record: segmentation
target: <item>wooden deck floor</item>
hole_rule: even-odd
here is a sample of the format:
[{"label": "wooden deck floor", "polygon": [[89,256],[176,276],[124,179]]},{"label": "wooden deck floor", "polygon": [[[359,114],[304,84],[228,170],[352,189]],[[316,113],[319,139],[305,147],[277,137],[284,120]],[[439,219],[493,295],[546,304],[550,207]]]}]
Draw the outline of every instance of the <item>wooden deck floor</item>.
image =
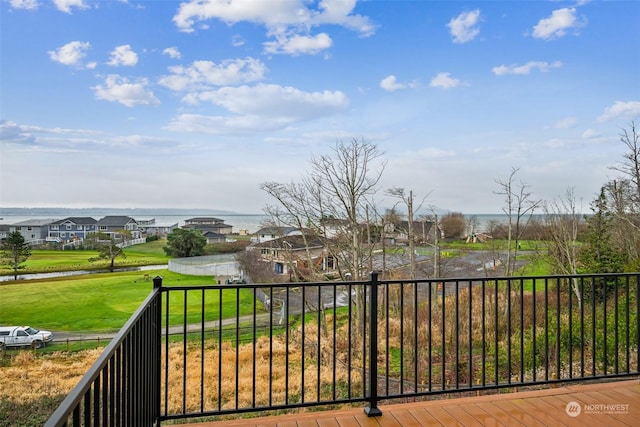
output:
[{"label": "wooden deck floor", "polygon": [[499,394],[392,405],[378,405],[384,415],[377,417],[367,417],[361,408],[331,411],[311,412],[247,419],[192,424],[188,427],[353,427],[382,426],[386,427],[459,426],[579,426],[583,427],[640,426],[640,380],[622,381],[577,385],[541,390]]}]

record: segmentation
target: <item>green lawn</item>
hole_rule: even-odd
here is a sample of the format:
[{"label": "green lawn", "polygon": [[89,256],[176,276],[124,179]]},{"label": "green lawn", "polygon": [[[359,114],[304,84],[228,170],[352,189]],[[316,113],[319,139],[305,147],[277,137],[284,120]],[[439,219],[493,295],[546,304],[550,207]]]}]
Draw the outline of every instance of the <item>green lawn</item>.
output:
[{"label": "green lawn", "polygon": [[[108,268],[109,260],[101,260],[97,262],[90,262],[89,259],[97,256],[98,252],[94,250],[41,250],[35,249],[23,265],[25,267],[19,270],[19,274],[96,269]],[[116,268],[123,267],[166,264],[169,260],[162,248],[166,243],[165,239],[127,247],[124,251],[126,257],[118,257],[115,261]],[[3,265],[0,269],[0,275],[12,275],[14,270]]]},{"label": "green lawn", "polygon": [[[141,272],[104,273],[45,280],[10,282],[0,285],[0,325],[29,325],[46,330],[67,331],[115,331],[121,328],[151,291],[153,286],[152,278],[158,275],[162,276],[164,286],[193,285],[212,285],[215,279],[210,276],[192,276],[177,274],[164,269]],[[207,320],[217,318],[219,305],[219,291],[207,291],[205,300]],[[199,292],[193,292],[188,295],[188,313],[189,321],[198,321],[202,303]],[[235,316],[236,292],[226,289],[223,296],[223,317]],[[183,292],[172,294],[170,316],[175,319],[182,315],[182,309],[175,310],[183,299]],[[252,309],[252,292],[242,291],[239,295],[242,315]],[[149,278],[145,280],[145,273]]]}]

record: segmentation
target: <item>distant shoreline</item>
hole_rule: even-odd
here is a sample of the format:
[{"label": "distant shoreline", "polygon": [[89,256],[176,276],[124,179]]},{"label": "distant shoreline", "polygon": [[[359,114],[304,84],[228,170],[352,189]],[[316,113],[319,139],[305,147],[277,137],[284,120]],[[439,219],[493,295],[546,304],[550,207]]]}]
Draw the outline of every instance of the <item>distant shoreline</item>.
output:
[{"label": "distant shoreline", "polygon": [[187,215],[211,215],[238,216],[265,215],[258,213],[240,213],[231,211],[212,209],[195,208],[191,209],[187,208],[102,208],[98,207],[84,208],[42,207],[27,208],[9,207],[0,207],[0,216],[81,216],[104,215],[152,216],[155,215],[164,216]]}]

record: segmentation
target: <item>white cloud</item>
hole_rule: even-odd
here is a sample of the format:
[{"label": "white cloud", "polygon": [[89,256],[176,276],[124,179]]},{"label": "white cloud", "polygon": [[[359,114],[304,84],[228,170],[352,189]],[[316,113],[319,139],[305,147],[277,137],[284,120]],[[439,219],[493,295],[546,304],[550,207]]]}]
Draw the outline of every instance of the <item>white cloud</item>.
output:
[{"label": "white cloud", "polygon": [[276,0],[266,1],[244,0],[212,1],[190,0],[181,4],[172,22],[182,31],[192,32],[194,23],[211,19],[218,19],[229,24],[246,21],[262,24],[268,28],[287,27],[310,27],[325,24],[334,24],[343,26],[359,32],[364,35],[370,35],[375,31],[375,27],[367,17],[352,14],[356,0],[324,0],[319,3],[317,9],[310,8],[310,2],[303,0]]},{"label": "white cloud", "polygon": [[[330,36],[324,32],[314,36],[309,34],[311,28],[323,25],[338,25],[357,32],[364,37],[372,35],[377,27],[367,17],[352,13],[357,0],[322,0],[316,3],[305,0],[274,0],[266,1],[244,0],[210,1],[190,0],[181,4],[172,21],[183,32],[193,32],[196,23],[203,29],[208,28],[206,20],[217,19],[230,25],[245,21],[264,25],[267,30],[267,36],[275,39],[264,43],[265,53],[294,55],[307,54],[316,54],[331,47],[333,42]],[[245,40],[234,38],[231,43],[235,46],[243,45]]]},{"label": "white cloud", "polygon": [[321,33],[315,36],[294,35],[289,37],[285,36],[277,36],[275,41],[265,42],[264,44],[266,53],[275,54],[287,54],[291,55],[308,54],[316,54],[331,47],[333,42],[330,36],[325,33]]},{"label": "white cloud", "polygon": [[232,46],[237,47],[243,46],[245,43],[245,42],[244,38],[240,35],[233,35],[232,38],[231,42]]},{"label": "white cloud", "polygon": [[80,9],[87,9],[88,7],[84,0],[53,0],[54,3],[58,10],[67,13],[71,13],[73,7]]},{"label": "white cloud", "polygon": [[146,89],[147,81],[143,79],[135,83],[128,82],[128,79],[115,75],[108,75],[105,80],[104,85],[98,85],[93,88],[97,99],[105,100],[113,102],[117,102],[129,107],[137,105],[158,105],[160,102],[154,95],[152,91]]},{"label": "white cloud", "polygon": [[437,87],[441,88],[446,89],[454,88],[459,86],[463,83],[458,79],[452,78],[448,72],[439,72],[436,76],[432,78],[430,85],[432,87]]},{"label": "white cloud", "polygon": [[36,10],[39,6],[37,0],[11,0],[9,1],[11,8],[15,9]]},{"label": "white cloud", "polygon": [[348,99],[345,94],[339,91],[306,92],[295,88],[271,84],[261,84],[254,86],[225,87],[211,91],[203,92],[195,96],[194,100],[209,102],[222,107],[233,113],[250,116],[255,115],[272,118],[279,117],[289,121],[304,120],[333,114],[346,108],[348,104]]},{"label": "white cloud", "polygon": [[601,136],[601,133],[593,129],[586,129],[586,130],[582,132],[582,138],[586,139],[590,139],[597,138]]},{"label": "white cloud", "polygon": [[246,135],[259,132],[280,130],[285,127],[290,121],[276,120],[264,120],[264,118],[259,116],[232,116],[228,117],[218,116],[209,116],[193,114],[180,114],[167,124],[164,129],[175,132],[199,133],[221,135]]},{"label": "white cloud", "polygon": [[290,87],[260,84],[255,86],[226,87],[216,90],[187,96],[193,102],[210,102],[227,110],[232,114],[225,116],[211,116],[196,114],[179,114],[164,128],[171,131],[216,134],[245,135],[259,132],[281,130],[296,122],[307,121],[329,116],[344,111],[348,105],[348,97],[339,91],[306,92]]},{"label": "white cloud", "polygon": [[576,8],[561,8],[553,11],[549,17],[541,19],[533,28],[533,37],[548,40],[563,37],[570,28],[577,28],[585,25],[585,21],[579,21],[576,16]]},{"label": "white cloud", "polygon": [[226,60],[218,64],[211,61],[194,61],[189,67],[179,66],[168,67],[172,74],[158,79],[160,84],[172,90],[177,91],[197,90],[208,89],[214,86],[221,86],[239,84],[262,80],[266,71],[264,63],[259,60],[250,57],[243,59]]},{"label": "white cloud", "polygon": [[557,129],[566,129],[575,127],[578,121],[575,117],[567,117],[562,119],[561,119],[554,123],[553,127]]},{"label": "white cloud", "polygon": [[480,10],[476,8],[476,10],[464,12],[452,19],[447,25],[450,33],[453,37],[453,43],[466,43],[474,39],[478,35],[480,31],[478,27],[478,24],[480,20]]},{"label": "white cloud", "polygon": [[0,143],[4,144],[6,143],[29,144],[33,143],[35,139],[30,128],[25,126],[19,125],[12,121],[0,120]]},{"label": "white cloud", "polygon": [[415,88],[419,86],[418,82],[414,81],[406,83],[399,83],[395,75],[390,75],[380,81],[380,87],[385,90],[391,92],[398,90],[410,88]]},{"label": "white cloud", "polygon": [[562,63],[560,61],[556,61],[552,63],[549,63],[545,61],[530,61],[523,65],[509,65],[511,66],[501,65],[493,68],[492,72],[497,75],[508,75],[506,74],[525,75],[529,74],[532,70],[536,69],[542,72],[547,72],[554,68],[558,68],[562,67]]},{"label": "white cloud", "polygon": [[133,66],[137,64],[138,60],[138,55],[132,50],[130,45],[122,45],[117,47],[111,52],[110,57],[108,64],[115,67],[120,66]]},{"label": "white cloud", "polygon": [[177,47],[168,47],[163,50],[163,54],[168,56],[173,59],[179,59],[181,58],[181,54]]},{"label": "white cloud", "polygon": [[630,101],[626,102],[620,101],[616,101],[614,104],[606,108],[603,114],[597,118],[597,122],[604,122],[616,119],[622,118],[635,119],[640,117],[640,101]]},{"label": "white cloud", "polygon": [[32,146],[33,149],[44,151],[46,146],[46,150],[50,150],[52,147],[56,149],[72,146],[75,141],[80,141],[95,140],[96,135],[100,132],[85,129],[51,128],[29,125],[22,125],[12,121],[0,120],[0,143],[12,143]]},{"label": "white cloud", "polygon": [[48,51],[49,56],[52,60],[65,65],[74,66],[82,66],[81,60],[86,57],[87,52],[91,47],[90,42],[72,41],[60,47],[54,51]]}]

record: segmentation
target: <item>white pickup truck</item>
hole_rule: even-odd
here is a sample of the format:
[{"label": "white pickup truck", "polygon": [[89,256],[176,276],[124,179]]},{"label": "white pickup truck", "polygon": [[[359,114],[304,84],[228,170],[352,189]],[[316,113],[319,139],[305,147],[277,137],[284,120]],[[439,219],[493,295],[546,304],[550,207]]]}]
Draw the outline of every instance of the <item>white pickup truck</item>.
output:
[{"label": "white pickup truck", "polygon": [[11,326],[9,327],[0,327],[0,348],[26,346],[34,348],[38,348],[42,347],[47,343],[53,340],[53,334],[48,331],[40,330],[27,326]]}]

